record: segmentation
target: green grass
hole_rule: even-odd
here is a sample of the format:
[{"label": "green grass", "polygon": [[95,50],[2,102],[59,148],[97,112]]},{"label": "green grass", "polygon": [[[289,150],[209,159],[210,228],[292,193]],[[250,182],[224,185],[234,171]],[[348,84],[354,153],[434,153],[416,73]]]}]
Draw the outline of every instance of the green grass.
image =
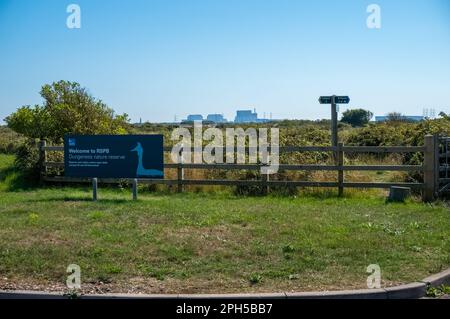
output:
[{"label": "green grass", "polygon": [[173,293],[278,291],[365,288],[367,275],[366,269],[369,264],[379,264],[382,272],[382,284],[386,286],[418,280],[450,266],[450,211],[445,203],[423,204],[412,200],[403,204],[385,202],[384,197],[354,193],[345,198],[308,196],[288,197],[237,197],[227,193],[208,194],[200,193],[169,194],[141,192],[138,201],[130,201],[131,193],[128,189],[100,188],[98,202],[90,202],[90,188],[75,187],[53,187],[29,189],[15,189],[7,184],[18,176],[10,168],[14,158],[9,156],[0,156],[0,286],[28,287],[28,283],[44,288],[65,285],[67,265],[74,263],[80,265],[82,274],[82,287],[106,286],[112,291],[168,292]]}]

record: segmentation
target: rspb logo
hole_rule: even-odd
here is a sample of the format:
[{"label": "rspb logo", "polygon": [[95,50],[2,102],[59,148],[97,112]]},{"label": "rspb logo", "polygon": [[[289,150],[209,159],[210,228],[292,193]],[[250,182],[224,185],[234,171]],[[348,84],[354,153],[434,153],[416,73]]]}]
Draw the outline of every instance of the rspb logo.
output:
[{"label": "rspb logo", "polygon": [[76,139],[74,138],[69,138],[68,140],[69,146],[73,147],[76,146]]}]

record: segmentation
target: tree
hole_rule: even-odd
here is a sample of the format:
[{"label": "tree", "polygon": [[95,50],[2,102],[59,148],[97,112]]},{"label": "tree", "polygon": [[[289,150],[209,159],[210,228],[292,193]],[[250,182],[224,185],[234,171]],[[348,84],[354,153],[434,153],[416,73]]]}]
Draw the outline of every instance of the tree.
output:
[{"label": "tree", "polygon": [[391,112],[387,114],[387,118],[386,121],[389,122],[408,122],[407,118],[401,113],[399,112]]},{"label": "tree", "polygon": [[33,106],[35,107],[26,106],[20,107],[17,111],[6,118],[5,120],[9,128],[13,129],[16,132],[22,134],[27,137],[32,138],[46,138],[48,133],[54,125],[49,113],[46,109],[38,105]]},{"label": "tree", "polygon": [[66,81],[59,81],[52,84],[43,86],[40,93],[44,100],[43,105],[27,106],[23,106],[5,119],[8,126],[15,131],[30,138],[34,138],[47,139],[54,142],[61,142],[65,134],[123,134],[127,132],[128,122],[129,122],[127,114],[114,116],[114,111],[101,101],[96,99],[89,94],[86,89],[81,87],[79,83]]},{"label": "tree", "polygon": [[344,112],[341,121],[349,124],[353,126],[363,126],[367,124],[373,116],[373,113],[367,110],[361,109],[352,109]]},{"label": "tree", "polygon": [[439,114],[439,116],[443,118],[443,119],[450,120],[450,114],[446,114],[445,112],[441,111]]}]

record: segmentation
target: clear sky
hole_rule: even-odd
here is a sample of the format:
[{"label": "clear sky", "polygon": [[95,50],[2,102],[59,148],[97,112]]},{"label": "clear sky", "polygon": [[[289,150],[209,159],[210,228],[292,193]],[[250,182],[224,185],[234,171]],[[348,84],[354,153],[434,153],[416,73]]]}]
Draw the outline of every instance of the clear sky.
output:
[{"label": "clear sky", "polygon": [[[42,103],[38,92],[43,84],[63,79],[78,82],[120,113],[127,112],[134,121],[172,121],[175,115],[180,119],[191,113],[223,113],[232,120],[236,109],[256,109],[260,115],[272,113],[274,118],[329,118],[329,107],[316,102],[320,95],[343,94],[351,96],[351,103],[339,109],[366,107],[379,116],[391,111],[420,116],[424,107],[450,112],[450,0],[310,0],[127,0],[0,0],[0,119],[4,118],[21,105]],[[375,3],[381,7],[381,29],[367,29],[367,5]],[[81,29],[68,29],[66,8],[73,2],[81,7]]]}]

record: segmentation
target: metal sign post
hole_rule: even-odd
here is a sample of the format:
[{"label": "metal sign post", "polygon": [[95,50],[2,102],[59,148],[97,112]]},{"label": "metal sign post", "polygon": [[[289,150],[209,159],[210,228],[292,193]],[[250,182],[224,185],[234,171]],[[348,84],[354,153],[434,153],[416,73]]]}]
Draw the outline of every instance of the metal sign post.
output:
[{"label": "metal sign post", "polygon": [[137,200],[138,198],[138,179],[133,179],[132,186],[132,188],[133,200]]},{"label": "metal sign post", "polygon": [[96,178],[92,178],[93,195],[93,201],[97,201],[98,185],[98,179]]}]

